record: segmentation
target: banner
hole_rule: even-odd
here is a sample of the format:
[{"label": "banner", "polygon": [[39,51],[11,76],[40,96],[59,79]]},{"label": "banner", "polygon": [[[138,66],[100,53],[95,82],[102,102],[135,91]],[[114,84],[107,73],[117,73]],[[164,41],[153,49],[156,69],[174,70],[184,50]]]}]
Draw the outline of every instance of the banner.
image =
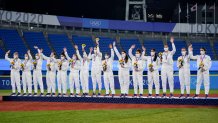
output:
[{"label": "banner", "polygon": [[172,33],[170,32],[177,33],[206,33],[211,34],[218,33],[218,24],[199,24],[179,23],[169,23],[149,22],[139,22],[129,21],[113,20],[97,19],[85,18],[69,17],[61,16],[49,15],[37,14],[20,12],[1,10],[0,11],[0,20],[11,22],[18,22],[40,24],[54,25],[63,26],[71,26],[76,27],[104,29],[123,30],[143,31],[150,32],[167,32]]},{"label": "banner", "polygon": [[[0,76],[0,89],[11,89],[11,84],[10,77],[8,76]],[[218,89],[218,83],[217,85],[218,75],[210,75],[210,89]],[[192,89],[196,89],[197,76],[196,75],[192,75],[194,76],[191,76],[191,80],[190,87]],[[174,75],[174,89],[180,89],[180,85],[179,78],[177,75]],[[118,82],[118,77],[116,74],[114,77],[115,87],[115,89],[120,89],[119,80]],[[148,83],[147,76],[144,75],[143,78],[143,84],[144,89],[147,89],[148,87]],[[132,76],[130,77],[130,81],[129,88],[132,89],[133,89],[133,83]],[[89,89],[92,90],[92,83],[91,76],[89,76]],[[45,76],[44,78],[43,76],[43,84],[45,89],[47,89],[46,80]],[[102,84],[103,90],[104,88],[103,75],[102,77]],[[69,82],[67,78],[67,86],[69,90]],[[161,76],[160,79],[160,87],[162,90],[161,80]],[[204,85],[203,82],[201,87],[202,89],[204,88],[203,85]],[[56,82],[56,90],[57,88],[57,80]],[[167,83],[167,87],[169,90],[169,86]],[[22,80],[21,82],[21,88],[22,86]],[[80,84],[81,86],[81,83]],[[153,87],[154,89],[154,86]]]}]

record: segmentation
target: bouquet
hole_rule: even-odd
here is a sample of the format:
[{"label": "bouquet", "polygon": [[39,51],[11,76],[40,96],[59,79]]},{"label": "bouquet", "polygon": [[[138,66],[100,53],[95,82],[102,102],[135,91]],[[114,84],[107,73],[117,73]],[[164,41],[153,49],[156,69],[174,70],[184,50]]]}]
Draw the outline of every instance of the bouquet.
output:
[{"label": "bouquet", "polygon": [[85,48],[86,46],[86,44],[82,44],[82,47]]},{"label": "bouquet", "polygon": [[124,60],[122,59],[119,60],[120,65],[124,65]]},{"label": "bouquet", "polygon": [[62,62],[59,62],[58,64],[59,70],[61,70],[62,64]]},{"label": "bouquet", "polygon": [[36,69],[37,63],[37,61],[34,61],[33,63],[34,69]]},{"label": "bouquet", "polygon": [[103,71],[106,71],[107,69],[107,63],[104,61],[102,65],[103,67]]},{"label": "bouquet", "polygon": [[135,61],[133,65],[135,69],[136,71],[138,68],[138,63],[136,62]]},{"label": "bouquet", "polygon": [[202,72],[206,71],[203,69],[204,65],[204,63],[202,62],[200,62],[198,70],[202,69],[201,70],[201,72]]},{"label": "bouquet", "polygon": [[25,66],[22,62],[21,67],[22,72],[24,70],[24,66]]},{"label": "bouquet", "polygon": [[47,67],[50,72],[51,70],[51,64],[47,64]]},{"label": "bouquet", "polygon": [[163,54],[164,53],[160,52],[158,54],[158,58],[159,56],[161,63],[163,58],[162,57]]},{"label": "bouquet", "polygon": [[96,37],[96,41],[99,41],[101,39],[97,38]]},{"label": "bouquet", "polygon": [[14,66],[15,64],[13,60],[11,63],[10,61],[10,66],[13,70],[14,68]]},{"label": "bouquet", "polygon": [[179,66],[180,69],[183,65],[184,61],[182,58],[181,58],[179,58],[178,61],[180,65]]},{"label": "bouquet", "polygon": [[153,64],[149,64],[149,71],[152,72],[154,71]]},{"label": "bouquet", "polygon": [[75,61],[72,59],[70,59],[69,62],[72,68],[74,67]]}]

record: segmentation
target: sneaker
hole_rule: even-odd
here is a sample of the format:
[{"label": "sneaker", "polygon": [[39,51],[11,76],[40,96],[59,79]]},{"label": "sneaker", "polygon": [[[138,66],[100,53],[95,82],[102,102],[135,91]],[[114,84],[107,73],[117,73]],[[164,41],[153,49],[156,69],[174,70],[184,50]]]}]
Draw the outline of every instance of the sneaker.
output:
[{"label": "sneaker", "polygon": [[140,94],[139,97],[140,98],[144,95],[142,94]]},{"label": "sneaker", "polygon": [[124,94],[124,98],[128,96],[127,94]]},{"label": "sneaker", "polygon": [[104,97],[108,97],[109,95],[110,94],[105,94]]},{"label": "sneaker", "polygon": [[120,97],[123,97],[124,95],[125,94],[120,94]]},{"label": "sneaker", "polygon": [[15,96],[17,94],[13,93],[9,96]]},{"label": "sneaker", "polygon": [[51,96],[50,93],[47,93],[46,95],[47,97]]},{"label": "sneaker", "polygon": [[209,98],[208,97],[208,94],[205,94],[205,99]]},{"label": "sneaker", "polygon": [[62,97],[62,94],[60,93],[58,93],[58,97]]},{"label": "sneaker", "polygon": [[62,96],[64,97],[68,97],[69,96],[64,93]]},{"label": "sneaker", "polygon": [[42,93],[41,92],[39,96],[41,97],[44,97],[44,94]]},{"label": "sneaker", "polygon": [[79,96],[78,92],[77,94],[76,92],[75,97]]},{"label": "sneaker", "polygon": [[16,96],[21,96],[21,93],[18,92]]},{"label": "sneaker", "polygon": [[97,96],[101,96],[101,92],[100,94],[99,92]]},{"label": "sneaker", "polygon": [[187,98],[185,99],[189,98],[190,94],[187,94],[185,98]]},{"label": "sneaker", "polygon": [[131,97],[136,98],[137,96],[137,94],[135,94]]},{"label": "sneaker", "polygon": [[32,94],[30,93],[28,93],[28,96],[32,96]]},{"label": "sneaker", "polygon": [[114,98],[115,94],[112,94],[112,98]]},{"label": "sneaker", "polygon": [[160,98],[159,94],[157,94],[156,93],[155,98]]},{"label": "sneaker", "polygon": [[37,93],[34,93],[33,96],[38,96]]},{"label": "sneaker", "polygon": [[72,93],[70,93],[70,97],[74,97],[74,94]]},{"label": "sneaker", "polygon": [[148,98],[152,98],[152,94],[148,94],[147,98],[148,96]]},{"label": "sneaker", "polygon": [[164,93],[162,96],[162,98],[167,98],[166,94]]},{"label": "sneaker", "polygon": [[173,94],[171,92],[169,98],[174,98]]},{"label": "sneaker", "polygon": [[23,93],[22,97],[23,96],[27,96],[26,93]]},{"label": "sneaker", "polygon": [[54,93],[52,93],[52,97],[56,97],[56,94]]},{"label": "sneaker", "polygon": [[183,94],[182,94],[178,97],[181,98],[185,95]]},{"label": "sneaker", "polygon": [[95,92],[94,94],[93,92],[92,97],[96,96]]},{"label": "sneaker", "polygon": [[198,97],[198,94],[196,94],[192,97],[195,99],[199,98]]}]

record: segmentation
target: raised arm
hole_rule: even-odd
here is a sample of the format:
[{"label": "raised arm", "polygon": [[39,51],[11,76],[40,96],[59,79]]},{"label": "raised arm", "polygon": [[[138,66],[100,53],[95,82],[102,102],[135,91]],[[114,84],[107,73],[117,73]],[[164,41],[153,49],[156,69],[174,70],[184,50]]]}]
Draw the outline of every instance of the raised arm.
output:
[{"label": "raised arm", "polygon": [[113,46],[115,53],[120,60],[122,58],[120,53],[119,52],[116,47],[115,42],[113,42]]},{"label": "raised arm", "polygon": [[10,51],[11,50],[7,51],[5,55],[5,59],[10,62],[11,60],[8,56],[10,52]]},{"label": "raised arm", "polygon": [[135,47],[135,45],[132,45],[129,50],[128,53],[131,59],[135,58],[134,57],[134,54],[133,56],[132,51]]},{"label": "raised arm", "polygon": [[174,39],[175,38],[171,37],[170,41],[172,45],[172,49],[171,54],[174,55],[176,51],[176,48],[174,43]]},{"label": "raised arm", "polygon": [[64,53],[68,61],[69,60],[71,59],[68,54],[67,51],[67,49],[65,48],[63,48]]},{"label": "raised arm", "polygon": [[29,60],[32,60],[33,58],[30,52],[30,50],[28,50],[27,53],[29,57]]},{"label": "raised arm", "polygon": [[114,51],[111,43],[109,46],[109,47],[111,50],[111,59],[114,60]]},{"label": "raised arm", "polygon": [[[89,58],[91,61],[92,57],[92,53],[93,49],[94,48],[90,47],[90,51],[88,56],[88,60]],[[85,50],[84,52],[86,53]]]},{"label": "raised arm", "polygon": [[142,48],[143,51],[141,56],[142,60],[148,61],[147,60],[147,56],[145,56],[146,50],[146,49],[143,45]]},{"label": "raised arm", "polygon": [[74,46],[76,50],[76,54],[77,54],[79,60],[82,60],[82,58],[79,52],[78,47],[76,44],[75,46]]},{"label": "raised arm", "polygon": [[191,44],[189,47],[189,53],[190,59],[195,59],[195,60],[199,57],[196,55],[195,57],[193,54],[193,49]]}]

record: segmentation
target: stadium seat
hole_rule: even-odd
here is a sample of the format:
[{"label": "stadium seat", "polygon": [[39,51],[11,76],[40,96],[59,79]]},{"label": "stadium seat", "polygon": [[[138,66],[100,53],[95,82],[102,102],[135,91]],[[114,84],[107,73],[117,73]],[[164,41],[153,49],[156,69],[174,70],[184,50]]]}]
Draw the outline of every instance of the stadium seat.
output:
[{"label": "stadium seat", "polygon": [[0,49],[0,59],[4,59],[5,53],[5,52],[2,48],[1,46]]},{"label": "stadium seat", "polygon": [[12,54],[15,52],[18,52],[19,54],[19,56],[22,60],[24,57],[24,55],[27,51],[27,49],[24,44],[21,38],[16,30],[0,29],[0,37],[4,44],[6,50],[11,50],[11,54],[10,54],[12,58]]},{"label": "stadium seat", "polygon": [[47,42],[46,41],[44,36],[42,32],[24,32],[24,37],[26,41],[26,42],[29,46],[30,49],[34,54],[38,52],[34,49],[34,46],[37,45],[38,47],[43,49],[43,53],[47,56],[49,56],[51,52],[51,49],[49,47]]},{"label": "stadium seat", "polygon": [[141,45],[139,40],[137,39],[120,39],[120,44],[124,51],[126,51],[128,54],[128,51],[131,46],[131,45],[135,44],[136,46],[134,50],[133,49],[133,54],[135,54],[135,52],[137,49],[141,49],[142,45]]},{"label": "stadium seat", "polygon": [[75,54],[75,51],[72,44],[71,43],[68,38],[67,35],[63,34],[48,34],[48,40],[50,41],[51,45],[55,50],[58,56],[60,56],[60,55],[62,52],[64,47],[68,48],[67,49],[68,55],[71,57],[74,52]]},{"label": "stadium seat", "polygon": [[164,48],[163,41],[159,40],[144,40],[144,44],[143,44],[146,48],[146,52],[147,50],[146,54],[149,55],[150,55],[150,50],[154,48],[158,54],[158,52],[163,52]]}]

